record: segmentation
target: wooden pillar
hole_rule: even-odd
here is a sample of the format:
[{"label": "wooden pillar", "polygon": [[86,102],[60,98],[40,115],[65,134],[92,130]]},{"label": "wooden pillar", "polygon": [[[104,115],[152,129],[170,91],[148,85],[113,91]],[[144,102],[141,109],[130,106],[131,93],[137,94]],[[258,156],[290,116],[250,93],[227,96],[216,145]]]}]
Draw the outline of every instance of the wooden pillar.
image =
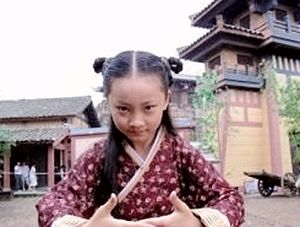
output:
[{"label": "wooden pillar", "polygon": [[72,138],[71,141],[71,166],[69,167],[73,167],[74,164],[76,159],[76,151],[77,153],[75,143],[75,138]]},{"label": "wooden pillar", "polygon": [[67,169],[68,167],[67,168],[68,162],[68,149],[66,146],[66,149],[64,151],[63,162]]},{"label": "wooden pillar", "polygon": [[291,31],[291,19],[288,14],[285,16],[286,27],[287,25],[286,29],[288,33],[291,33],[292,29]]},{"label": "wooden pillar", "polygon": [[10,173],[10,152],[5,152],[3,156],[3,164],[4,174],[3,179],[4,177],[3,182],[3,189],[6,190],[11,190]]},{"label": "wooden pillar", "polygon": [[280,127],[279,129],[280,122],[278,112],[278,108],[273,96],[271,96],[271,97],[267,99],[267,106],[268,104],[267,110],[269,125],[270,146],[271,152],[270,150],[271,158],[270,156],[271,162],[271,172],[274,174],[281,175],[282,173],[282,160],[281,153],[280,132]]},{"label": "wooden pillar", "polygon": [[278,67],[277,62],[277,57],[274,55],[272,55],[272,64],[275,69],[279,68]]},{"label": "wooden pillar", "polygon": [[218,27],[223,27],[224,23],[223,15],[222,14],[218,14],[217,16],[216,14],[216,23]]},{"label": "wooden pillar", "polygon": [[50,188],[54,186],[54,149],[52,145],[51,144],[48,148],[48,161],[47,165],[48,169],[47,170],[48,174],[47,177],[48,183],[48,187],[50,187]]}]

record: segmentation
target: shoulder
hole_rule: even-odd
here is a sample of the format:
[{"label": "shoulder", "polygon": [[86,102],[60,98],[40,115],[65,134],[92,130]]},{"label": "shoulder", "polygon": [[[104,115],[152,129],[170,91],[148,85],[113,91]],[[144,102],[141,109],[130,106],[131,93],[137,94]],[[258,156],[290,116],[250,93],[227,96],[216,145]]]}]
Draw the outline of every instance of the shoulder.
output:
[{"label": "shoulder", "polygon": [[171,151],[172,149],[173,154],[176,158],[176,160],[185,165],[187,164],[190,165],[194,165],[198,163],[202,165],[206,163],[207,162],[202,154],[201,150],[194,148],[189,142],[182,138],[183,137],[177,136],[167,135],[165,141],[166,141],[166,145]]},{"label": "shoulder", "polygon": [[101,140],[100,140],[94,143],[90,146],[88,147],[86,151],[81,154],[77,159],[75,163],[75,165],[77,164],[82,165],[85,163],[91,163],[100,162],[100,160],[104,158],[104,154],[106,149],[107,144],[107,140],[105,139]]},{"label": "shoulder", "polygon": [[168,147],[172,147],[172,148],[175,152],[184,153],[191,153],[195,152],[199,153],[199,150],[195,149],[191,144],[180,136],[176,135],[173,135],[167,134],[165,138],[165,143]]}]

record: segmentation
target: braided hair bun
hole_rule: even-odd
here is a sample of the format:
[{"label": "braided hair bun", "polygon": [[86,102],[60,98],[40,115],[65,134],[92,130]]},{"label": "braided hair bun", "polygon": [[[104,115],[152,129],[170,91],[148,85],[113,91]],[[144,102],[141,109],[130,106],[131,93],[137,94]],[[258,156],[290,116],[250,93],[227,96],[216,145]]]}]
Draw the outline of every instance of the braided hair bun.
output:
[{"label": "braided hair bun", "polygon": [[181,61],[180,60],[180,59],[173,57],[171,57],[167,59],[171,70],[175,73],[177,74],[178,73],[182,71],[183,67],[183,65]]},{"label": "braided hair bun", "polygon": [[93,66],[94,70],[96,73],[100,73],[102,71],[104,64],[106,60],[106,58],[99,58],[95,59]]}]

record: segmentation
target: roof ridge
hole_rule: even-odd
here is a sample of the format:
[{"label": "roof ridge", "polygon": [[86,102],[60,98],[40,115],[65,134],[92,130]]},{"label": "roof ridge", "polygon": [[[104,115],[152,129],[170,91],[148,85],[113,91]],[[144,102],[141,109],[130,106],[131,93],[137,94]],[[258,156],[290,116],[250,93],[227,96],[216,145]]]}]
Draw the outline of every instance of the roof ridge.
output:
[{"label": "roof ridge", "polygon": [[90,95],[86,95],[84,96],[70,96],[60,97],[56,97],[40,98],[27,98],[21,99],[23,98],[19,99],[0,99],[0,103],[3,102],[22,101],[26,101],[43,100],[55,100],[64,99],[81,98],[91,98],[91,96]]}]

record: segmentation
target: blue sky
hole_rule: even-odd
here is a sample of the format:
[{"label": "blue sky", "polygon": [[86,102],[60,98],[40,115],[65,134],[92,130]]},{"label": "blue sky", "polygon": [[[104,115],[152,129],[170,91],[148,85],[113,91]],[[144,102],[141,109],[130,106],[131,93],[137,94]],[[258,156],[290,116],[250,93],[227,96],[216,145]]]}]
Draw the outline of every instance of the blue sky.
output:
[{"label": "blue sky", "polygon": [[[1,29],[0,44],[0,99],[11,99],[57,97],[85,95],[91,95],[96,103],[100,96],[92,90],[101,84],[100,76],[95,74],[92,69],[92,64],[95,58],[101,56],[110,57],[121,51],[130,49],[150,51],[161,56],[178,56],[176,48],[182,46],[190,44],[202,35],[206,30],[192,27],[189,16],[199,11],[209,4],[210,0],[188,0],[182,1],[162,0],[105,0],[50,0],[12,0],[0,2],[0,25]],[[192,74],[199,74],[202,70],[201,66],[187,62],[183,73]]]}]

